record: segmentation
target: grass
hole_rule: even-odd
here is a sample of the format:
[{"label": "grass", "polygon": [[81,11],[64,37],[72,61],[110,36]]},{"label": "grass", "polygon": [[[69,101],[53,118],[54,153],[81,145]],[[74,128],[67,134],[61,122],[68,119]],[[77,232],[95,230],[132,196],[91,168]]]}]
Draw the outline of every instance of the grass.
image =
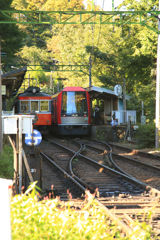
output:
[{"label": "grass", "polygon": [[14,179],[13,178],[14,171],[13,168],[13,150],[11,146],[9,146],[5,145],[3,150],[1,154],[0,152],[0,178]]}]

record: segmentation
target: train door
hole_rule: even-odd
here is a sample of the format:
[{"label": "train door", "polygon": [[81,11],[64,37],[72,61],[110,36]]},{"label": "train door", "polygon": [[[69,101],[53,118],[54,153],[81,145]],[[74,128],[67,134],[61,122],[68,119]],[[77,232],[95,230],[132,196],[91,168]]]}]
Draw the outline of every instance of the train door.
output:
[{"label": "train door", "polygon": [[55,98],[54,102],[54,106],[55,108],[54,117],[55,121],[53,122],[57,124],[57,102]]}]

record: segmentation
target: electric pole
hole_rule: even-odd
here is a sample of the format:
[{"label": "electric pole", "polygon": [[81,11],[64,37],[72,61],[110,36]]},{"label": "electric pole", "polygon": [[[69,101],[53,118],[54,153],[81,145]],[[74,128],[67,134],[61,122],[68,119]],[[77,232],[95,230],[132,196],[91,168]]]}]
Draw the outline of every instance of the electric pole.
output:
[{"label": "electric pole", "polygon": [[92,62],[91,55],[89,58],[89,86],[90,88],[92,84],[91,83],[91,74]]},{"label": "electric pole", "polygon": [[[158,148],[159,146],[159,140],[160,124],[160,105],[159,107],[160,101],[160,34],[158,34],[157,52],[157,68],[156,85],[156,116],[155,133],[155,148]],[[159,14],[158,21],[158,29],[160,32],[160,16]],[[159,11],[160,9],[160,0],[159,2]]]}]

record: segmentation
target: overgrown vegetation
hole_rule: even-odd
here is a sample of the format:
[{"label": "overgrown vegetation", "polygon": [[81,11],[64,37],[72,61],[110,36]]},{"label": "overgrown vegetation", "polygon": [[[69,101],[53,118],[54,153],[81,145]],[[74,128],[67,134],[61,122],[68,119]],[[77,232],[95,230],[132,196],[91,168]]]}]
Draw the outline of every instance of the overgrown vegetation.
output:
[{"label": "overgrown vegetation", "polygon": [[74,210],[69,203],[66,206],[64,203],[60,202],[58,198],[54,199],[45,199],[39,202],[34,189],[30,195],[29,192],[35,185],[34,182],[30,187],[30,189],[26,191],[26,194],[18,195],[14,196],[11,203],[11,217],[12,239],[30,239],[35,240],[40,239],[79,240],[94,239],[98,240],[102,239],[108,240],[119,239],[130,240],[134,239],[138,240],[144,240],[151,239],[151,227],[143,222],[142,224],[138,223],[132,226],[134,230],[132,234],[128,237],[125,237],[121,230],[117,225],[116,222],[111,222],[102,210],[96,205],[95,201],[90,199],[86,199],[86,204],[84,204],[81,210]]},{"label": "overgrown vegetation", "polygon": [[155,144],[155,123],[149,123],[151,124],[141,125],[140,125],[138,130],[137,131],[136,137],[138,141],[137,140],[137,144],[139,148],[153,148]]},{"label": "overgrown vegetation", "polygon": [[11,146],[9,146],[5,145],[4,148],[3,152],[0,155],[0,178],[14,179],[13,178],[13,172],[14,174],[13,165],[13,150]]},{"label": "overgrown vegetation", "polygon": [[[49,93],[53,93],[53,85],[55,92],[64,85],[64,87],[69,86],[77,86],[88,87],[89,83],[88,74],[89,69],[86,67],[89,63],[90,55],[92,59],[92,85],[114,90],[115,84],[126,85],[126,94],[133,96],[130,102],[127,103],[127,110],[133,109],[137,111],[137,121],[140,122],[141,112],[141,102],[144,101],[144,113],[148,124],[155,119],[155,104],[157,53],[157,33],[151,29],[157,27],[157,22],[156,17],[151,19],[150,27],[135,24],[127,25],[130,16],[127,14],[123,14],[123,20],[126,24],[119,26],[118,24],[113,27],[111,18],[107,20],[109,24],[102,24],[100,28],[98,24],[89,25],[91,24],[78,24],[74,25],[70,24],[34,24],[20,24],[11,26],[8,24],[1,24],[0,29],[3,33],[1,37],[2,51],[2,68],[4,72],[9,71],[10,67],[22,67],[28,65],[28,71],[23,82],[22,87],[17,91],[23,91],[28,86],[30,77],[30,84],[40,86],[42,91]],[[4,10],[9,9],[29,11],[53,11],[68,11],[77,11],[86,10],[91,11],[92,7],[91,1],[87,1],[87,6],[80,0],[51,0],[53,1],[46,0],[42,1],[38,0],[9,0],[4,3],[0,3],[0,9]],[[148,1],[147,5],[145,0],[137,1],[123,0],[120,7],[124,6],[126,10],[147,11],[158,10],[158,1]],[[81,71],[53,71],[53,65],[84,65]],[[97,11],[102,10],[100,6],[95,3],[94,10]],[[78,22],[80,17],[75,16],[73,21]],[[23,15],[24,22],[27,22],[27,16]],[[100,16],[96,15],[94,20],[97,21]],[[1,19],[6,20],[6,16],[4,14]],[[63,21],[67,20],[67,16],[63,16]],[[18,12],[13,16],[18,19]],[[52,15],[55,20],[58,16]],[[48,20],[46,15],[43,20]],[[100,101],[100,108],[103,108]],[[62,82],[60,79],[66,79]],[[52,79],[52,87],[50,83]]]}]

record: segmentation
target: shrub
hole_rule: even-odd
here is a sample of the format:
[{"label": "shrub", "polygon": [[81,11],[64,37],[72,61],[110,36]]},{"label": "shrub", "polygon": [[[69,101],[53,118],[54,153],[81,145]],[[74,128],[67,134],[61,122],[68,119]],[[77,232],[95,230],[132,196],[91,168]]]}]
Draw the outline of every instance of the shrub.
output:
[{"label": "shrub", "polygon": [[14,174],[13,165],[13,150],[11,146],[6,146],[8,145],[4,146],[4,150],[0,154],[0,178],[14,179],[13,178],[13,172]]},{"label": "shrub", "polygon": [[132,226],[134,230],[131,236],[127,237],[121,232],[121,228],[117,226],[116,222],[111,222],[106,214],[97,205],[94,200],[90,199],[82,206],[81,210],[74,209],[70,202],[66,203],[60,202],[59,198],[53,199],[49,199],[45,198],[43,201],[38,201],[35,190],[34,188],[30,195],[30,190],[35,187],[35,183],[33,183],[26,192],[25,194],[17,195],[12,198],[11,207],[11,217],[12,239],[31,239],[35,240],[39,239],[62,240],[93,240],[97,239],[112,240],[117,239],[122,240],[144,240],[151,239],[151,227],[143,222],[144,223],[136,223]]},{"label": "shrub", "polygon": [[136,137],[138,141],[137,142],[138,147],[141,148],[153,148],[155,145],[155,125],[154,123],[150,123],[152,124],[140,125],[138,130],[137,131]]}]

